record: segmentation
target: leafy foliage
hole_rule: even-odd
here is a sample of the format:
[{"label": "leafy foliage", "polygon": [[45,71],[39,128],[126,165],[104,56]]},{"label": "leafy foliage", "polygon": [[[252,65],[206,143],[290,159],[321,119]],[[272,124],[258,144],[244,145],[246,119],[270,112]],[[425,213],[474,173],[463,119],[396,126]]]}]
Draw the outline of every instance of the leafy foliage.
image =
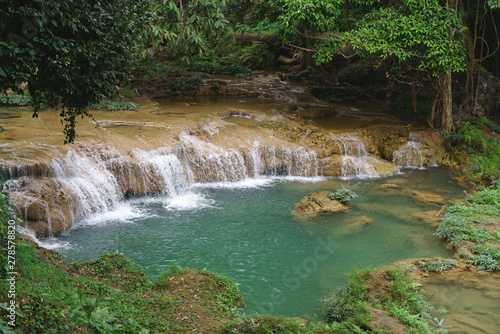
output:
[{"label": "leafy foliage", "polygon": [[439,259],[437,260],[419,260],[416,264],[417,268],[426,272],[442,272],[458,265],[457,261],[452,259],[448,259],[444,260]]},{"label": "leafy foliage", "polygon": [[[451,151],[456,155],[458,159],[464,159],[463,171],[468,179],[475,182],[486,181],[493,182],[500,178],[500,141],[494,137],[485,135],[481,124],[475,120],[463,121],[455,134],[450,133],[446,134]],[[490,126],[494,129],[494,126]]]},{"label": "leafy foliage", "polygon": [[99,2],[93,0],[77,1],[37,0],[24,1],[22,6],[15,1],[9,0],[0,8],[0,19],[2,30],[8,32],[0,38],[0,92],[11,88],[19,93],[18,83],[27,82],[35,117],[42,103],[61,108],[60,115],[65,125],[66,142],[73,142],[76,136],[75,127],[79,116],[90,116],[87,109],[90,105],[99,103],[103,97],[111,98],[115,96],[119,84],[130,77],[131,66],[136,58],[134,54],[142,41],[140,37],[144,28],[144,23],[150,16],[149,1],[115,0]]},{"label": "leafy foliage", "polygon": [[151,23],[151,34],[150,36],[153,47],[160,51],[166,52],[172,58],[176,58],[188,63],[191,61],[191,57],[196,54],[202,55],[206,50],[210,48],[210,44],[214,42],[224,34],[227,30],[228,22],[223,13],[223,11],[227,4],[226,0],[221,1],[211,0],[191,0],[185,1],[159,0],[154,2],[155,18]]},{"label": "leafy foliage", "polygon": [[105,109],[110,111],[125,110],[138,110],[141,106],[137,103],[130,102],[124,101],[112,101],[106,100],[94,105],[90,106],[94,109]]},{"label": "leafy foliage", "polygon": [[343,1],[337,0],[332,1],[310,0],[303,0],[299,1],[289,0],[269,0],[263,1],[273,12],[277,13],[277,20],[284,35],[289,40],[294,41],[301,38],[300,36],[310,35],[313,33],[321,33],[329,31],[336,30],[339,22],[339,18],[342,13]]},{"label": "leafy foliage", "polygon": [[358,195],[353,191],[344,187],[340,188],[342,189],[337,189],[333,191],[333,194],[328,195],[328,198],[332,200],[337,200],[341,203],[343,204],[347,203],[353,199],[358,197]]},{"label": "leafy foliage", "polygon": [[[437,230],[436,235],[448,241],[457,246],[466,247],[462,251],[462,256],[482,270],[500,270],[500,249],[496,244],[500,244],[500,235],[498,227],[500,220],[500,189],[485,189],[485,190],[467,197],[467,201],[453,205],[443,219]],[[464,245],[464,241],[472,243]]]},{"label": "leafy foliage", "polygon": [[24,106],[31,105],[33,101],[32,100],[30,96],[20,95],[0,95],[0,105],[13,105]]},{"label": "leafy foliage", "polygon": [[342,44],[346,44],[365,54],[376,54],[383,59],[392,57],[401,62],[407,62],[410,66],[429,70],[431,74],[436,76],[449,70],[456,71],[465,71],[465,53],[462,43],[464,28],[459,18],[454,11],[446,7],[441,6],[438,0],[424,1],[405,0],[400,2],[397,6],[375,8],[357,22],[356,27],[350,31],[344,33],[331,36],[331,40],[323,44],[317,57],[320,64],[332,60],[333,53],[337,52]]},{"label": "leafy foliage", "polygon": [[366,329],[372,329],[370,322],[374,316],[369,312],[371,308],[387,311],[392,316],[398,319],[413,333],[439,333],[440,331],[431,327],[424,319],[427,311],[430,307],[418,290],[419,284],[411,281],[408,269],[397,268],[384,271],[363,270],[350,275],[348,285],[323,299],[323,312],[325,320],[329,323],[336,323],[342,326],[344,330],[358,327]]}]

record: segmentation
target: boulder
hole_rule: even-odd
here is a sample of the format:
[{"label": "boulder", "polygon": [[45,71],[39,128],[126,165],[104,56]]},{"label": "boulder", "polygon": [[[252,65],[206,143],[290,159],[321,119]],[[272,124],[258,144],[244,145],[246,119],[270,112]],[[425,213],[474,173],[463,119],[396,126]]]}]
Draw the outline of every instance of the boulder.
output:
[{"label": "boulder", "polygon": [[10,197],[11,203],[17,208],[16,214],[24,220],[26,227],[32,231],[38,238],[44,238],[61,232],[70,228],[74,218],[82,214],[77,205],[77,195],[68,188],[56,182],[52,179],[39,179],[20,188],[18,192],[11,192]]},{"label": "boulder", "polygon": [[388,315],[388,312],[370,307],[369,306],[368,311],[373,318],[370,322],[370,324],[373,330],[378,332],[378,331],[390,334],[406,334],[405,326],[401,324],[398,320]]},{"label": "boulder", "polygon": [[329,214],[339,212],[348,212],[349,210],[347,206],[341,203],[337,200],[332,200],[327,196],[334,193],[330,191],[319,191],[307,194],[301,201],[296,204],[292,213],[297,216],[301,218],[306,218],[315,217],[322,214]]}]

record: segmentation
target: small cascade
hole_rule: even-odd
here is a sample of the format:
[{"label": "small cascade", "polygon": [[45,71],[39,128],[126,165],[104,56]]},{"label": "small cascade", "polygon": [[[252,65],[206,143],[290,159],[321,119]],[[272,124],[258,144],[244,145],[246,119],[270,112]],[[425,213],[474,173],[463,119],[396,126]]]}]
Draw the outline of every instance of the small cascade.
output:
[{"label": "small cascade", "polygon": [[134,149],[126,154],[120,153],[109,147],[96,145],[71,149],[61,156],[40,164],[27,164],[14,168],[3,165],[2,170],[7,171],[9,190],[15,193],[16,203],[23,218],[28,222],[44,222],[44,230],[37,231],[37,235],[48,236],[70,227],[74,219],[94,213],[108,211],[119,204],[125,194],[141,195],[151,193],[161,193],[171,197],[182,196],[188,193],[189,186],[195,183],[218,182],[233,182],[263,175],[272,176],[318,176],[318,160],[315,152],[306,148],[254,144],[253,148],[228,149],[218,146],[184,132],[180,137],[180,144],[173,148],[165,147],[150,151]]},{"label": "small cascade", "polygon": [[51,165],[55,175],[54,180],[64,188],[69,190],[77,196],[77,211],[74,213],[78,216],[92,212],[98,212],[107,210],[110,206],[114,205],[121,197],[121,193],[116,179],[112,173],[107,169],[101,156],[97,155],[89,155],[79,154],[73,150],[70,150],[64,159],[54,159]]},{"label": "small cascade", "polygon": [[108,168],[116,178],[122,193],[129,192],[136,194],[143,194],[156,192],[160,192],[169,195],[178,195],[192,183],[194,178],[190,170],[181,161],[175,152],[167,148],[161,148],[148,152],[137,149],[132,150],[127,158],[122,157],[112,160],[107,163]]},{"label": "small cascade", "polygon": [[370,178],[377,177],[378,175],[374,167],[374,165],[377,161],[367,153],[365,145],[357,136],[350,134],[348,135],[341,135],[335,136],[340,152],[342,160],[341,171],[341,176],[344,178],[354,177],[361,178]]},{"label": "small cascade", "polygon": [[399,166],[407,167],[424,168],[424,160],[423,145],[421,142],[421,133],[410,133],[408,142],[406,143],[396,151],[394,152],[393,157],[393,162]]}]

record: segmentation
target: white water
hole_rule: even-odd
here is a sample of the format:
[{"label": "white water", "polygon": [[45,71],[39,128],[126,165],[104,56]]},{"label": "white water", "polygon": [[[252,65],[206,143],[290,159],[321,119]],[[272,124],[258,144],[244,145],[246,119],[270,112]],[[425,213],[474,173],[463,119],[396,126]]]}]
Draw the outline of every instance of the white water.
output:
[{"label": "white water", "polygon": [[341,173],[343,178],[350,178],[354,177],[359,178],[372,178],[379,177],[373,165],[378,161],[376,159],[368,155],[364,142],[360,140],[357,136],[350,134],[348,135],[341,135],[335,136],[335,138],[339,147],[342,159]]},{"label": "white water", "polygon": [[[66,154],[34,168],[29,165],[18,167],[13,171],[6,167],[1,168],[10,179],[8,183],[11,191],[24,191],[24,186],[39,179],[47,179],[55,185],[57,194],[50,193],[51,198],[60,193],[68,199],[62,211],[69,212],[72,217],[64,217],[67,221],[83,217],[77,224],[98,225],[107,222],[126,222],[143,214],[123,204],[124,196],[155,193],[160,194],[165,208],[169,210],[190,210],[194,208],[210,207],[212,203],[193,190],[192,186],[207,187],[207,182],[212,187],[238,187],[247,188],[264,186],[273,182],[273,178],[318,177],[318,162],[315,152],[301,147],[262,146],[255,142],[253,147],[237,150],[225,149],[184,132],[180,137],[181,144],[174,148],[162,148],[147,152],[139,149],[135,149],[124,155],[104,146],[86,147],[68,150]],[[35,192],[30,194],[31,198],[40,198],[40,185],[35,183]],[[22,218],[27,219],[27,209],[17,203],[24,215]],[[50,236],[50,217],[49,213],[48,222]],[[47,198],[44,205],[51,202]]]},{"label": "white water", "polygon": [[405,167],[424,168],[424,162],[423,145],[421,142],[421,134],[415,133],[410,133],[409,141],[406,143],[396,151],[394,152],[393,157],[393,162],[399,166]]}]

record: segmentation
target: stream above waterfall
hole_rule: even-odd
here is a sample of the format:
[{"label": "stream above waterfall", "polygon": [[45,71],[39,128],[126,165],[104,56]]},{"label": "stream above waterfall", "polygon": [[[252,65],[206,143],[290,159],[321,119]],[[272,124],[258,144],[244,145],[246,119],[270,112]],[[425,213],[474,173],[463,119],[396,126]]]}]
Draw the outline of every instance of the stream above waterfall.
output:
[{"label": "stream above waterfall", "polygon": [[[391,177],[366,180],[311,177],[265,177],[249,178],[234,182],[195,183],[184,192],[173,196],[159,194],[132,198],[121,201],[109,210],[78,220],[70,230],[54,237],[42,240],[42,246],[57,249],[67,262],[92,260],[105,253],[119,251],[146,270],[153,277],[157,277],[172,264],[201,270],[205,268],[228,276],[241,284],[240,290],[246,301],[247,312],[297,316],[310,315],[317,312],[319,300],[325,292],[337,288],[346,282],[345,274],[357,268],[384,265],[406,258],[440,256],[449,258],[452,254],[437,237],[432,236],[436,229],[417,218],[419,213],[441,208],[416,202],[409,194],[408,189],[437,193],[449,200],[464,198],[463,189],[454,183],[447,168],[436,167],[423,170],[407,170]],[[322,216],[309,221],[298,221],[291,213],[294,204],[311,191],[336,189],[343,186],[353,190],[360,196],[352,202],[349,212]],[[377,189],[385,182],[398,185],[402,191],[387,193]],[[374,222],[361,226],[356,223],[362,217],[370,217]]]}]

